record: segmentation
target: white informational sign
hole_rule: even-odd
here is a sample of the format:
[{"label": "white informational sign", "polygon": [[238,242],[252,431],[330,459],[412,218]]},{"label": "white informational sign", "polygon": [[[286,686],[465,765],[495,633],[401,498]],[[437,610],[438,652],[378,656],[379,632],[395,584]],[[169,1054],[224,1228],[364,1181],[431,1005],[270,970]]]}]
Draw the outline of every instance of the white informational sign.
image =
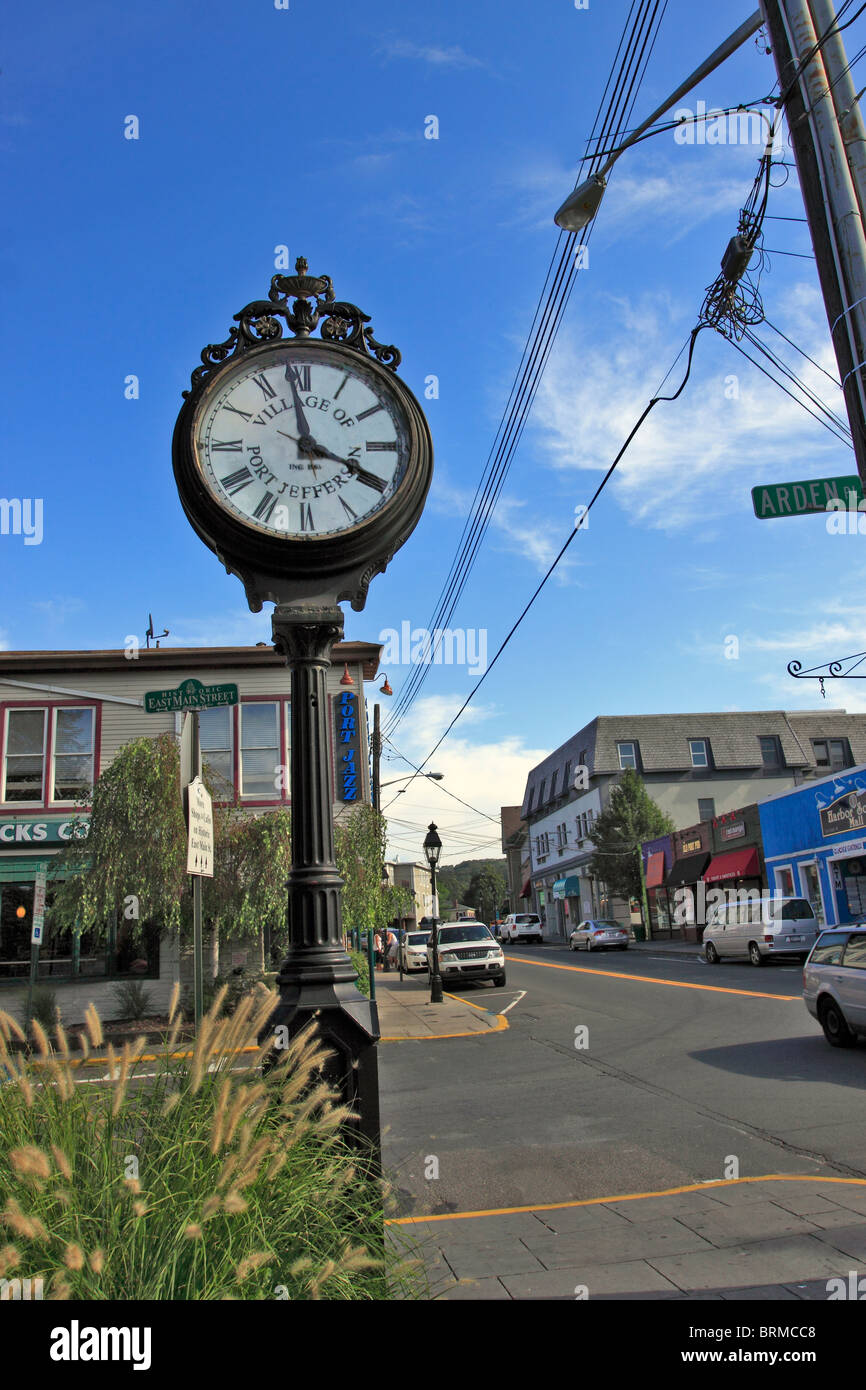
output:
[{"label": "white informational sign", "polygon": [[43,934],[46,894],[46,876],[44,872],[37,872],[34,887],[34,897],[32,921],[31,944],[40,946]]},{"label": "white informational sign", "polygon": [[212,877],[214,848],[212,800],[200,778],[196,777],[187,787],[187,811],[188,839],[187,872],[196,875]]}]

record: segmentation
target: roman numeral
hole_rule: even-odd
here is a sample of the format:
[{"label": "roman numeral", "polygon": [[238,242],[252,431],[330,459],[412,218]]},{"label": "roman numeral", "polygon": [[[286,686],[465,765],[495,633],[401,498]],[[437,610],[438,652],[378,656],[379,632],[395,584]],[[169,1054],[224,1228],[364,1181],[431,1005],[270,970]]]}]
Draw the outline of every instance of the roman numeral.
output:
[{"label": "roman numeral", "polygon": [[347,382],[350,380],[348,372],[344,377],[340,385],[333,398],[334,400],[338,399]]},{"label": "roman numeral", "polygon": [[354,522],[358,519],[357,513],[353,509],[345,500],[341,495],[339,499],[346,515]]},{"label": "roman numeral", "polygon": [[300,503],[300,528],[302,532],[307,531],[315,531],[311,507],[310,503]]},{"label": "roman numeral", "polygon": [[377,403],[377,404],[360,413],[355,416],[356,421],[361,421],[383,409],[382,403]]},{"label": "roman numeral", "polygon": [[265,399],[271,399],[276,396],[276,392],[269,382],[264,372],[250,378],[262,391]]},{"label": "roman numeral", "polygon": [[366,444],[366,451],[396,451],[398,447],[397,441],[390,441],[378,442],[368,441]]},{"label": "roman numeral", "polygon": [[224,404],[222,408],[238,415],[246,421],[248,421],[252,418],[250,413],[243,411],[231,404]]},{"label": "roman numeral", "polygon": [[225,441],[217,440],[210,440],[210,452],[219,451],[241,452],[243,448],[243,444],[242,440]]},{"label": "roman numeral", "polygon": [[230,496],[240,491],[253,481],[253,475],[247,467],[243,467],[235,472],[220,479],[221,484]]},{"label": "roman numeral", "polygon": [[269,521],[271,515],[276,505],[276,497],[268,491],[266,491],[252,515],[258,520]]},{"label": "roman numeral", "polygon": [[295,384],[298,389],[302,391],[311,391],[311,368],[309,364],[294,366],[288,363],[285,374],[288,381],[294,377]]}]

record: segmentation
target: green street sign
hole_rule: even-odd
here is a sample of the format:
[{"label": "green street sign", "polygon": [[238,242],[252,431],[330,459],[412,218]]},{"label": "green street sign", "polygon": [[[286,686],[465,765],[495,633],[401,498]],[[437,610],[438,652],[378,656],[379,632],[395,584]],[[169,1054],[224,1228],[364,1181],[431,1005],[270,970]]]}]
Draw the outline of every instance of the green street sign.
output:
[{"label": "green street sign", "polygon": [[835,499],[842,503],[844,508],[855,510],[864,497],[861,479],[856,475],[838,477],[798,481],[751,488],[751,493],[755,515],[759,519],[820,513],[828,511],[828,503]]},{"label": "green street sign", "polygon": [[206,686],[193,677],[181,683],[176,689],[169,689],[146,692],[144,698],[144,710],[149,713],[160,713],[181,711],[195,709],[207,709],[238,704],[238,689],[236,684],[226,684]]}]

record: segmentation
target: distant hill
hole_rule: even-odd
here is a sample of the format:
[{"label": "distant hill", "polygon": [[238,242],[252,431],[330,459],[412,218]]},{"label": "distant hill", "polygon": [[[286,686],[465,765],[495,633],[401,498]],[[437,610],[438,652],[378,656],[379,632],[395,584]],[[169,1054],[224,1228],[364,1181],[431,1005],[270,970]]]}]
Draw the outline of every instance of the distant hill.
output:
[{"label": "distant hill", "polygon": [[446,865],[437,871],[437,885],[441,914],[446,916],[446,907],[450,907],[456,901],[463,903],[467,902],[466,894],[473,876],[485,868],[491,869],[502,882],[502,903],[506,900],[507,885],[505,857],[463,861],[455,865]]}]

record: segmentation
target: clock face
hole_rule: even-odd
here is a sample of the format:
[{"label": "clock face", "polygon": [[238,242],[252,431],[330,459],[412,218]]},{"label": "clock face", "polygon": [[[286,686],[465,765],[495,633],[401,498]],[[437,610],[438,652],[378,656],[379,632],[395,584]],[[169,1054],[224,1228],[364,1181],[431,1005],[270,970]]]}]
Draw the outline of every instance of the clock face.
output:
[{"label": "clock face", "polygon": [[218,378],[197,409],[194,430],[196,460],[203,481],[220,506],[244,523],[268,535],[308,541],[350,532],[377,514],[392,498],[407,470],[410,452],[408,423],[395,392],[363,361],[346,361],[346,353],[297,343],[259,352]]}]

